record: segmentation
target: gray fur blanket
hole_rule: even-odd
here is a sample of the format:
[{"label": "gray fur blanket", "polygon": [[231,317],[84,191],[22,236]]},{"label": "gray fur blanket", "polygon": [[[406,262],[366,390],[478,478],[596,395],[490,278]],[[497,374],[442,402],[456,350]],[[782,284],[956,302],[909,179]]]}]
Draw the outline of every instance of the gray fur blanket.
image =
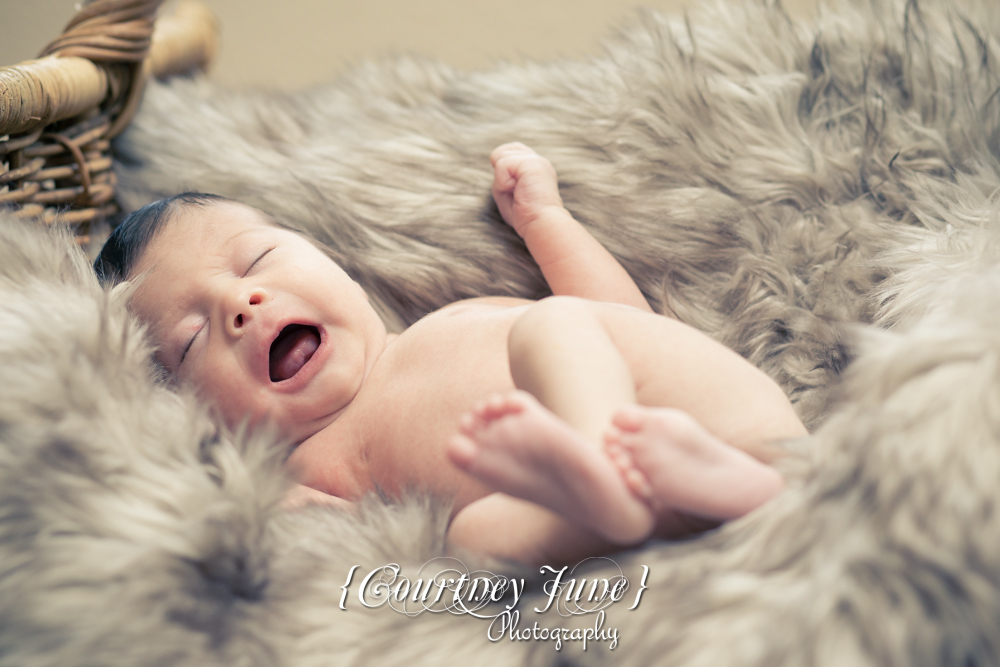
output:
[{"label": "gray fur blanket", "polygon": [[[67,237],[0,218],[0,665],[167,664],[309,665],[354,664],[987,665],[1000,663],[1000,313],[1000,8],[992,2],[873,1],[824,11],[812,25],[791,20],[775,5],[721,3],[678,22],[647,13],[595,59],[457,73],[437,63],[406,59],[362,66],[329,87],[293,95],[233,94],[196,80],[151,88],[131,129],[117,144],[123,196],[129,207],[186,189],[218,192],[260,207],[327,243],[398,328],[455,299],[484,294],[543,295],[541,276],[489,201],[488,151],[505,140],[524,140],[556,163],[566,205],[618,256],[656,307],[708,332],[759,365],[782,385],[813,432],[782,496],[750,515],[687,544],[658,544],[581,567],[567,578],[629,578],[628,591],[598,614],[543,613],[555,576],[467,555],[451,565],[526,581],[526,589],[472,615],[457,607],[408,615],[365,599],[363,581],[414,581],[441,566],[442,543],[446,511],[430,498],[370,499],[356,516],[321,507],[282,512],[277,505],[286,483],[267,433],[229,433],[217,427],[193,397],[157,384],[147,362],[150,350],[116,294],[104,294]],[[506,607],[521,613],[516,631],[497,632]]]}]

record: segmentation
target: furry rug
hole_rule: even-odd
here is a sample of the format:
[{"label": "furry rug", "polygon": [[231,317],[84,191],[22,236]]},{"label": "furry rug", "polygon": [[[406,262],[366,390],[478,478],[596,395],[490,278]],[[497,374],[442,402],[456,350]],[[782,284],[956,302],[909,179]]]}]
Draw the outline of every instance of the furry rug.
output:
[{"label": "furry rug", "polygon": [[[544,641],[488,638],[489,622],[450,612],[406,615],[357,603],[361,575],[393,562],[414,580],[420,565],[442,553],[443,510],[427,498],[369,502],[356,517],[321,508],[278,511],[284,481],[267,436],[218,431],[192,396],[156,385],[147,364],[149,350],[115,294],[103,294],[66,237],[1,220],[0,245],[0,664],[356,664],[987,665],[1000,663],[1000,515],[995,508],[1000,470],[1000,160],[1000,8],[989,2],[872,2],[824,11],[813,25],[790,20],[776,5],[728,4],[702,9],[680,22],[647,13],[595,59],[457,73],[437,63],[408,59],[365,65],[329,87],[295,95],[233,94],[196,80],[151,88],[132,128],[117,144],[124,198],[131,207],[187,188],[215,192],[253,203],[327,243],[399,327],[446,303],[477,294],[543,295],[541,276],[489,201],[488,151],[505,140],[522,140],[554,160],[567,206],[622,260],[654,304],[729,344],[780,381],[813,432],[784,495],[746,518],[686,544],[656,544],[615,558],[631,582],[625,599],[607,608],[605,627],[618,631],[618,644]],[[463,564],[527,580],[520,626],[594,628],[595,615],[534,614],[546,602],[545,576],[469,556]],[[611,577],[618,566],[604,561],[585,571],[587,577]],[[342,587],[354,564],[359,571],[342,610]],[[640,588],[644,565],[649,570],[641,605],[626,609]]]}]

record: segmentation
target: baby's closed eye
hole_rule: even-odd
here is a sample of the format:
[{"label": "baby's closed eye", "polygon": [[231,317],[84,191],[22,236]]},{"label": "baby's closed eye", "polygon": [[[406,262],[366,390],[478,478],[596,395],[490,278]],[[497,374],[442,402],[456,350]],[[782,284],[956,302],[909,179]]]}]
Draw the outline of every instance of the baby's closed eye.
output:
[{"label": "baby's closed eye", "polygon": [[254,261],[250,265],[243,274],[243,278],[250,274],[251,270],[255,268],[268,253],[275,249],[275,246],[271,246],[258,255]]},{"label": "baby's closed eye", "polygon": [[182,365],[188,354],[195,340],[204,327],[201,327],[189,340],[186,345],[182,352],[179,360],[177,364],[178,368]]}]

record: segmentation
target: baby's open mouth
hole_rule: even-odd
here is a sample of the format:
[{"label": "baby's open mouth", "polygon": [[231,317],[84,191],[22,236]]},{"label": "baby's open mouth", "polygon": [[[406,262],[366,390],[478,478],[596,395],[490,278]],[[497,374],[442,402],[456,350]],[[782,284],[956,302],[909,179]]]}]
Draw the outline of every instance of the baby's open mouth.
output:
[{"label": "baby's open mouth", "polygon": [[271,382],[278,382],[291,378],[306,364],[318,348],[321,341],[318,329],[313,326],[298,324],[292,324],[283,328],[271,345],[269,355],[269,373]]}]

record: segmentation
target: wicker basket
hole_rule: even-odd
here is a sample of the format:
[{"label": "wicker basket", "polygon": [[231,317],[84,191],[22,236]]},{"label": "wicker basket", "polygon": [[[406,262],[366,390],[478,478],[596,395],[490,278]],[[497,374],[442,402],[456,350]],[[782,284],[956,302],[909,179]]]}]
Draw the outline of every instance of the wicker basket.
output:
[{"label": "wicker basket", "polygon": [[115,183],[109,141],[125,128],[137,108],[148,75],[160,78],[206,66],[214,53],[217,33],[215,18],[204,6],[191,0],[180,3],[173,14],[155,21],[162,0],[94,0],[84,4],[60,36],[43,50],[39,59],[0,69],[0,206],[13,207],[19,216],[38,218],[46,223],[73,225],[80,243],[87,242],[91,226],[120,212],[115,202]]}]

